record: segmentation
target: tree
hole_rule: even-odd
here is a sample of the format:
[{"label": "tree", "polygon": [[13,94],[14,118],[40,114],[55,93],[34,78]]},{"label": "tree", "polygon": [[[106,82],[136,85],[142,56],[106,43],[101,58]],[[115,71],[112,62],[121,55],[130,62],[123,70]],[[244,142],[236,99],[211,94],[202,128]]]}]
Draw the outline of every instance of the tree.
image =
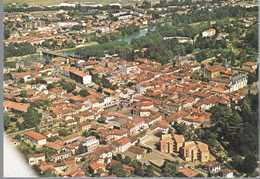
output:
[{"label": "tree", "polygon": [[64,128],[60,128],[58,131],[59,135],[62,136],[67,136],[72,132],[68,129]]},{"label": "tree", "polygon": [[71,40],[67,41],[66,42],[65,47],[68,48],[72,48],[76,47],[76,44]]},{"label": "tree", "polygon": [[10,36],[11,33],[10,29],[6,28],[4,28],[4,38],[7,40]]},{"label": "tree", "polygon": [[154,171],[152,166],[150,165],[149,165],[145,167],[145,177],[153,177],[154,175]]},{"label": "tree", "polygon": [[4,115],[3,120],[4,118],[4,128],[5,130],[9,127],[11,120],[7,112],[5,112]]},{"label": "tree", "polygon": [[242,164],[241,169],[242,171],[248,174],[252,174],[255,170],[257,166],[257,158],[253,155],[247,155]]},{"label": "tree", "polygon": [[249,46],[253,48],[258,49],[258,25],[256,25],[258,24],[254,25],[252,29],[246,34],[245,40],[248,44]]},{"label": "tree", "polygon": [[114,159],[118,161],[122,161],[122,155],[120,154],[116,154],[118,155],[113,156]]},{"label": "tree", "polygon": [[106,121],[104,117],[102,117],[98,119],[97,122],[102,123],[106,123]]},{"label": "tree", "polygon": [[64,90],[65,90],[69,93],[73,91],[75,88],[76,90],[76,84],[71,82],[68,82],[64,80],[62,80],[61,79],[60,84]]},{"label": "tree", "polygon": [[[209,145],[213,145],[213,146],[218,154],[222,145],[233,158],[234,161],[238,155],[242,157],[246,157],[250,158],[249,155],[256,155],[258,150],[258,128],[257,130],[258,122],[258,118],[257,120],[258,113],[254,111],[258,108],[258,98],[249,95],[241,101],[238,105],[239,111],[234,107],[237,105],[231,105],[230,107],[222,105],[218,105],[210,109],[212,116],[211,116],[214,126],[202,132],[198,132],[202,140],[207,141]],[[246,170],[239,166],[232,165],[240,170]],[[242,165],[245,169],[245,164],[241,164]]]},{"label": "tree", "polygon": [[17,56],[22,56],[30,54],[36,53],[36,48],[34,46],[27,42],[22,42],[24,43],[11,43],[7,46],[4,47],[5,54],[4,52],[5,58]]},{"label": "tree", "polygon": [[131,158],[128,156],[127,155],[124,159],[123,161],[122,159],[123,164],[129,164],[131,162]]},{"label": "tree", "polygon": [[12,80],[13,79],[11,73],[4,73],[4,80]]},{"label": "tree", "polygon": [[126,177],[127,175],[126,171],[124,170],[122,165],[119,161],[119,163],[117,163],[111,166],[110,171],[111,173],[119,177]]},{"label": "tree", "polygon": [[46,171],[42,173],[41,176],[42,177],[56,177],[55,173],[54,173],[51,171]]},{"label": "tree", "polygon": [[136,168],[140,168],[142,165],[138,160],[134,159],[132,161],[131,159],[130,165],[136,169]]},{"label": "tree", "polygon": [[55,49],[57,46],[57,41],[56,40],[48,39],[49,40],[45,40],[42,44],[42,48],[43,47],[50,49]]},{"label": "tree", "polygon": [[99,139],[100,137],[98,133],[96,131],[92,130],[85,130],[87,131],[83,132],[83,136],[87,137],[92,136],[94,136]]},{"label": "tree", "polygon": [[178,175],[176,167],[176,164],[175,164],[171,162],[166,161],[163,167],[162,171],[162,175],[166,177],[173,177]]},{"label": "tree", "polygon": [[50,89],[55,88],[55,85],[52,83],[51,83],[47,85],[47,89],[49,90]]},{"label": "tree", "polygon": [[27,96],[27,91],[26,90],[22,90],[20,94],[21,97],[26,98]]},{"label": "tree", "polygon": [[258,74],[258,73],[254,74],[249,74],[248,77],[248,85],[252,85],[255,81],[256,83],[258,79],[257,80]]},{"label": "tree", "polygon": [[87,152],[87,151],[86,147],[81,144],[80,144],[78,149],[76,153],[79,154],[81,154]]},{"label": "tree", "polygon": [[175,128],[176,132],[180,134],[184,134],[187,129],[187,125],[186,127],[185,123],[174,123],[174,126],[173,127]]},{"label": "tree", "polygon": [[41,115],[42,114],[38,113],[38,110],[32,107],[30,107],[27,112],[22,115],[24,120],[23,123],[23,124],[26,129],[38,126],[38,125],[40,122]]},{"label": "tree", "polygon": [[144,177],[145,173],[144,169],[141,165],[141,167],[135,168],[135,169],[134,173],[139,176]]},{"label": "tree", "polygon": [[79,91],[79,95],[82,97],[85,97],[89,95],[88,91],[84,89],[83,89]]}]

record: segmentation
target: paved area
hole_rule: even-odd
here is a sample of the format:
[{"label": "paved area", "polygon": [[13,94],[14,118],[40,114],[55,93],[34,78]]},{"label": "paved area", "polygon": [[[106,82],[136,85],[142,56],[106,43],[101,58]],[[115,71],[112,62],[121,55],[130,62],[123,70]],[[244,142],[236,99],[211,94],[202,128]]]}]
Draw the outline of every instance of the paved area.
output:
[{"label": "paved area", "polygon": [[182,162],[182,159],[179,157],[172,154],[164,153],[163,153],[158,150],[160,138],[154,135],[149,135],[144,139],[140,145],[152,149],[152,152],[145,155],[143,159],[142,158],[143,162],[144,162],[148,161],[158,166],[162,166],[166,160],[177,162]]}]

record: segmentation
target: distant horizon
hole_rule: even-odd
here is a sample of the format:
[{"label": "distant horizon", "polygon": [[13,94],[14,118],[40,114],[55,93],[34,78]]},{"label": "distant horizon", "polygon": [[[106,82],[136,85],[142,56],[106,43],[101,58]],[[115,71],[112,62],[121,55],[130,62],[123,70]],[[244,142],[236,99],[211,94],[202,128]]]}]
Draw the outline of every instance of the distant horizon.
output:
[{"label": "distant horizon", "polygon": [[24,4],[33,5],[47,5],[45,6],[53,5],[57,5],[61,3],[80,3],[98,4],[106,5],[107,4],[119,2],[119,0],[4,0],[3,3],[5,5],[14,3],[21,4],[26,3]]}]

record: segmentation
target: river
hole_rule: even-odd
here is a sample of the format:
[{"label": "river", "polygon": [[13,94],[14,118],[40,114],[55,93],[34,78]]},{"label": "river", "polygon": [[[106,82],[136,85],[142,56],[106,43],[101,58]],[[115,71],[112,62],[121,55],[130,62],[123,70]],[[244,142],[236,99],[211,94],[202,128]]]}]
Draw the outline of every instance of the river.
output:
[{"label": "river", "polygon": [[[123,37],[116,40],[114,41],[123,42],[127,42],[129,44],[131,43],[133,39],[139,38],[144,36],[150,31],[154,31],[155,29],[155,27],[150,27],[152,28],[147,27],[145,28],[139,30],[139,31],[128,36]],[[77,49],[81,49],[80,48],[76,48],[76,49],[64,51],[63,53],[67,56],[78,56],[75,53]],[[81,47],[84,48],[86,47]]]}]

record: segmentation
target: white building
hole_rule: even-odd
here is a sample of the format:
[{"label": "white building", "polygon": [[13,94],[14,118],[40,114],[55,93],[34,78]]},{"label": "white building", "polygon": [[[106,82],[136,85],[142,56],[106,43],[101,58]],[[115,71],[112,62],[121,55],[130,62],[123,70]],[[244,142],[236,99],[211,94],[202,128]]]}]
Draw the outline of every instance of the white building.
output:
[{"label": "white building", "polygon": [[45,154],[41,153],[39,154],[35,154],[28,157],[28,159],[29,165],[33,166],[34,165],[40,165],[38,164],[42,161],[45,161],[46,159],[45,158]]},{"label": "white building", "polygon": [[232,76],[230,82],[228,86],[229,86],[229,89],[230,93],[238,90],[243,88],[247,86],[248,78],[247,80],[247,75],[243,74],[239,74]]},{"label": "white building", "polygon": [[84,76],[83,77],[83,84],[91,84],[92,82],[92,76],[87,74]]},{"label": "white building", "polygon": [[202,37],[211,37],[215,35],[216,33],[216,29],[212,28],[209,29],[202,32]]},{"label": "white building", "polygon": [[46,144],[47,144],[47,137],[37,132],[33,131],[28,131],[24,133],[24,140],[28,143],[37,147],[40,147]]},{"label": "white building", "polygon": [[78,82],[82,84],[91,84],[92,82],[92,76],[87,72],[80,71],[78,68],[72,67],[65,67],[64,70],[64,75],[67,76],[68,76]]},{"label": "white building", "polygon": [[97,148],[99,144],[99,140],[95,138],[97,137],[94,136],[91,136],[87,137],[85,141],[82,142],[82,145],[88,148],[86,149],[89,151],[91,151]]}]

